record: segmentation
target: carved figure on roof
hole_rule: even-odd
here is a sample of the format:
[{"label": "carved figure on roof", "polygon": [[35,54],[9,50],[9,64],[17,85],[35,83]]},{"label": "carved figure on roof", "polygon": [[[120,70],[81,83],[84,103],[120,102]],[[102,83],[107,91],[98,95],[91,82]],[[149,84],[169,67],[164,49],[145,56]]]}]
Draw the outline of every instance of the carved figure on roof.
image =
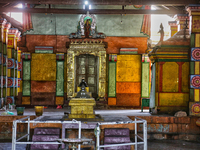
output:
[{"label": "carved figure on roof", "polygon": [[157,32],[160,33],[160,41],[158,42],[162,42],[164,38],[164,28],[162,24],[161,22],[160,26],[160,30]]},{"label": "carved figure on roof", "polygon": [[80,22],[79,20],[77,27],[77,32],[73,33],[72,32],[69,36],[69,38],[82,38],[81,35],[81,31]]}]

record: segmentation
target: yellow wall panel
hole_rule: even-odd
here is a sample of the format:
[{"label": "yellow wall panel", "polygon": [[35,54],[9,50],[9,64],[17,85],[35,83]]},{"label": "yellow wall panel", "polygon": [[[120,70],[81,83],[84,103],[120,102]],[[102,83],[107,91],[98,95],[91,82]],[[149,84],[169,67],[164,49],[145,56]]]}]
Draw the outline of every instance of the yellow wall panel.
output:
[{"label": "yellow wall panel", "polygon": [[159,93],[159,106],[188,106],[189,97],[189,93]]},{"label": "yellow wall panel", "polygon": [[195,74],[198,75],[199,73],[199,62],[197,60],[195,63]]},{"label": "yellow wall panel", "polygon": [[8,58],[12,58],[12,51],[11,53],[12,50],[11,49],[7,49],[7,56]]},{"label": "yellow wall panel", "polygon": [[196,34],[195,43],[195,47],[200,47],[200,34]]},{"label": "yellow wall panel", "polygon": [[56,81],[56,54],[37,54],[33,53],[32,55],[31,66],[31,80],[38,81]]},{"label": "yellow wall panel", "polygon": [[199,89],[194,89],[194,99],[197,103],[199,100]]},{"label": "yellow wall panel", "polygon": [[141,55],[118,55],[117,58],[118,59],[117,64],[117,81],[122,82],[120,81],[125,82],[140,82],[141,80]]},{"label": "yellow wall panel", "polygon": [[175,62],[165,62],[167,63],[163,64],[163,72],[162,76],[163,74],[162,85],[162,91],[165,92],[178,92],[178,88],[179,74],[179,65]]},{"label": "yellow wall panel", "polygon": [[189,92],[189,62],[185,62],[182,66],[182,92]]},{"label": "yellow wall panel", "polygon": [[7,88],[7,96],[11,96],[10,93],[10,88]]},{"label": "yellow wall panel", "polygon": [[19,75],[21,74],[19,70],[18,73],[18,78],[22,77]]},{"label": "yellow wall panel", "polygon": [[11,77],[11,69],[7,69],[7,76],[10,77]]}]

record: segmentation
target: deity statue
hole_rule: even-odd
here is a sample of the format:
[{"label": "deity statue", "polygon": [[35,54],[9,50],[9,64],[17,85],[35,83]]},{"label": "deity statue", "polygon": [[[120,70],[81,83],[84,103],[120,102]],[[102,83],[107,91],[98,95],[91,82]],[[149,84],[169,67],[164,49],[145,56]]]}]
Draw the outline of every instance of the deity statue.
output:
[{"label": "deity statue", "polygon": [[84,25],[84,30],[85,38],[89,38],[90,33],[91,29],[90,19],[87,19],[85,24]]},{"label": "deity statue", "polygon": [[80,88],[81,86],[81,90],[78,92],[76,97],[74,98],[90,98],[90,97],[85,89],[86,86],[87,88],[87,84],[83,78],[81,82],[79,85]]}]

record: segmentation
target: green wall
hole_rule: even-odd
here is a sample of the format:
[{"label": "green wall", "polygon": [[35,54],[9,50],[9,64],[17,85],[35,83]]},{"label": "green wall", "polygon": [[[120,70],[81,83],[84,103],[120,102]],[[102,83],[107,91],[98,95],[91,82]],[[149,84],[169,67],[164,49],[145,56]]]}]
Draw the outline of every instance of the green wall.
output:
[{"label": "green wall", "polygon": [[[36,14],[32,14],[33,30],[26,33],[27,34],[56,35],[54,34],[61,35],[68,35],[73,32],[76,32],[77,28],[78,22],[80,19],[81,15],[59,14],[40,14],[34,13]],[[97,26],[98,32],[102,32],[106,34],[108,36],[124,36],[128,37],[139,36],[146,36],[142,33],[140,33],[140,29],[142,24],[143,19],[143,15],[122,15],[122,17],[119,13],[119,15],[95,15],[96,19]],[[122,24],[121,22],[122,19]]]}]

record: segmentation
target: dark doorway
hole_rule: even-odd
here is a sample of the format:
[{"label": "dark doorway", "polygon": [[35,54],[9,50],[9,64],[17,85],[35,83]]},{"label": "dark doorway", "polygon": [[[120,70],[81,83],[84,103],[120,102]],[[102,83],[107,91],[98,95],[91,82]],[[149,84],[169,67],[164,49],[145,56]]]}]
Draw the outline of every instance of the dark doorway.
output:
[{"label": "dark doorway", "polygon": [[86,54],[82,55],[80,55],[76,57],[76,82],[75,84],[76,88],[75,88],[77,91],[77,87],[81,81],[82,78],[84,78],[86,82],[87,83],[89,88],[89,92],[91,92],[93,98],[97,98],[98,97],[97,90],[97,66],[98,60],[97,62],[97,57],[92,55]]}]

